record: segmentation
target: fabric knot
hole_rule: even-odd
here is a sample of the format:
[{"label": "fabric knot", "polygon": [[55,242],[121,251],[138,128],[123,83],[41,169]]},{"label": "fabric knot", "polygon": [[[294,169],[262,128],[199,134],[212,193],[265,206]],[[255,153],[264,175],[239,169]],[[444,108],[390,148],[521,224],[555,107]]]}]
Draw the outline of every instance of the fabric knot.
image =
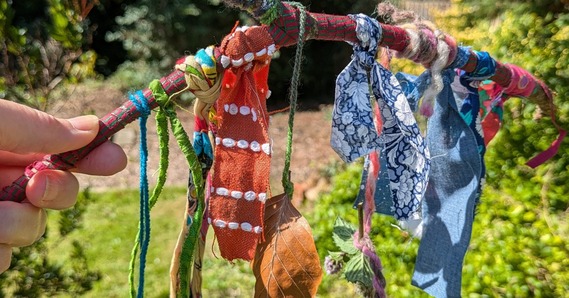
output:
[{"label": "fabric knot", "polygon": [[447,69],[451,69],[460,68],[464,67],[468,61],[470,56],[470,47],[462,46],[458,46],[456,56],[452,62],[447,68]]},{"label": "fabric knot", "polygon": [[488,79],[494,75],[496,71],[496,61],[492,58],[488,52],[484,52],[472,51],[476,56],[477,63],[475,69],[471,72],[465,74],[465,77],[473,81],[482,81]]},{"label": "fabric knot", "polygon": [[140,114],[141,119],[142,118],[146,118],[151,112],[148,102],[144,95],[145,94],[141,91],[139,90],[134,93],[130,93],[129,96],[129,100],[133,103]]},{"label": "fabric knot", "polygon": [[378,22],[364,15],[360,14],[350,16],[357,24],[356,33],[362,43],[353,45],[354,51],[353,59],[338,76],[336,82],[335,102],[332,119],[331,146],[345,162],[351,162],[360,157],[366,155],[380,147],[380,141],[373,121],[370,97],[368,73],[376,62],[374,56],[377,51],[378,41],[381,35],[381,30]]},{"label": "fabric knot", "polygon": [[379,42],[382,37],[382,28],[378,21],[363,14],[349,15],[349,17],[355,21],[357,25],[356,28],[356,35],[360,42],[361,43],[353,44],[354,52],[354,59],[364,67],[369,70],[373,67],[378,49]]},{"label": "fabric knot", "polygon": [[199,100],[207,104],[213,104],[219,96],[221,89],[221,78],[222,74],[218,74],[216,70],[216,63],[215,58],[213,55],[213,49],[208,47],[209,53],[202,49],[194,56],[187,56],[184,62],[175,66],[175,68],[185,73],[185,77],[188,89],[192,91]]}]

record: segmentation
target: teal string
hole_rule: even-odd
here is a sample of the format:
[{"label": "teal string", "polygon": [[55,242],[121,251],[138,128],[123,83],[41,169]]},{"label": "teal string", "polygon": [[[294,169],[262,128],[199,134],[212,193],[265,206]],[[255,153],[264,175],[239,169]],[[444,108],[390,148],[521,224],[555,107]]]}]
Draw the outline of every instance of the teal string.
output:
[{"label": "teal string", "polygon": [[191,267],[193,256],[199,235],[205,206],[204,199],[204,187],[201,164],[188,136],[169,101],[169,97],[165,92],[159,80],[154,80],[149,84],[149,88],[165,115],[161,122],[166,122],[165,117],[169,120],[172,132],[186,160],[191,172],[192,178],[195,184],[196,191],[197,205],[192,224],[186,239],[184,242],[180,258],[181,262],[177,275],[180,280],[180,288],[176,294],[176,297],[189,297],[189,283],[191,276]]},{"label": "teal string", "polygon": [[300,77],[302,61],[302,54],[305,42],[304,37],[306,28],[306,11],[303,5],[297,2],[285,2],[288,4],[299,9],[300,14],[299,19],[299,34],[295,55],[293,72],[291,80],[291,86],[289,92],[289,99],[290,107],[288,123],[287,144],[285,154],[285,163],[282,178],[282,184],[285,192],[290,199],[293,195],[294,185],[290,179],[290,168],[292,152],[294,118],[297,106],[298,88],[300,81]]},{"label": "teal string", "polygon": [[[152,209],[161,193],[165,183],[167,175],[167,170],[169,166],[169,162],[168,158],[169,154],[169,150],[168,145],[169,141],[168,124],[166,114],[163,108],[161,106],[155,117],[157,126],[156,126],[159,143],[159,154],[160,158],[159,167],[159,171],[156,185],[149,200],[149,208]],[[134,278],[135,262],[140,243],[140,231],[138,231],[131,254],[131,258],[129,266],[129,279],[130,297],[135,297],[136,293],[134,283]]]},{"label": "teal string", "polygon": [[146,125],[148,116],[150,113],[150,109],[142,91],[138,91],[133,94],[129,94],[129,99],[135,106],[140,113],[139,122],[141,138],[140,143],[140,212],[139,233],[142,243],[140,255],[139,278],[138,293],[137,297],[143,297],[146,259],[150,238],[150,223],[149,200],[149,191],[147,173],[147,162],[148,158],[147,139],[146,137],[147,131]]}]

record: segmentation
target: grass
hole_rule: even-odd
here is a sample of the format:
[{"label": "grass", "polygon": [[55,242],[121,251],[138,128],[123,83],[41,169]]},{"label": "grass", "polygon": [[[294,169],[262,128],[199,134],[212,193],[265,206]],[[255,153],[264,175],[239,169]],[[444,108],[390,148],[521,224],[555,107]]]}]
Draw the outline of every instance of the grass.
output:
[{"label": "grass", "polygon": [[[84,297],[127,297],[129,292],[128,279],[128,271],[131,251],[138,224],[138,192],[134,190],[117,190],[93,195],[84,215],[83,226],[71,234],[63,241],[59,241],[52,237],[49,246],[53,261],[66,262],[65,255],[60,253],[70,250],[71,242],[76,239],[83,244],[90,268],[99,271],[102,275],[100,281],[96,282],[93,290],[87,293]],[[169,269],[171,257],[180,228],[185,207],[185,188],[167,188],[151,213],[151,242],[147,259],[145,283],[145,296],[150,297],[169,297]],[[204,297],[251,297],[254,289],[254,279],[248,264],[244,262],[229,263],[214,256],[212,237],[208,237],[203,275]],[[57,224],[58,212],[52,212],[48,225],[53,231]],[[67,297],[65,294],[58,297]]]}]

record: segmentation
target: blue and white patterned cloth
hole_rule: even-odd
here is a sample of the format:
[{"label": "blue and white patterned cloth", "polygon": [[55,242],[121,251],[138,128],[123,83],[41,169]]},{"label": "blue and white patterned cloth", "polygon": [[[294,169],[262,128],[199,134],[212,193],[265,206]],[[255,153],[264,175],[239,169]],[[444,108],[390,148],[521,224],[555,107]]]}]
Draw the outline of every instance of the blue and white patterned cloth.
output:
[{"label": "blue and white patterned cloth", "polygon": [[[354,46],[354,58],[338,78],[336,88],[336,101],[333,116],[331,145],[345,161],[351,161],[380,148],[379,144],[383,142],[385,149],[381,153],[386,155],[387,165],[393,202],[395,218],[403,220],[418,212],[427,184],[430,163],[428,150],[410,107],[399,83],[393,74],[382,66],[374,59],[377,52],[378,42],[381,37],[381,27],[377,21],[364,15],[350,15],[357,23],[356,34],[361,43]],[[382,115],[383,125],[381,137],[377,136],[373,125],[369,91],[369,83]],[[347,120],[359,120],[350,124]],[[368,136],[362,139],[363,132]],[[351,105],[345,102],[351,100]]]},{"label": "blue and white patterned cloth", "polygon": [[[354,52],[353,59],[337,77],[335,93],[335,102],[332,117],[331,146],[345,162],[351,162],[360,157],[368,154],[380,147],[380,140],[373,122],[373,118],[368,79],[369,66],[374,63],[374,56],[377,49],[377,41],[381,36],[381,27],[377,26],[375,31],[359,36],[362,44],[353,44]],[[359,23],[366,22],[363,15],[357,15],[358,28],[362,27]],[[373,55],[365,50],[369,48]]]}]

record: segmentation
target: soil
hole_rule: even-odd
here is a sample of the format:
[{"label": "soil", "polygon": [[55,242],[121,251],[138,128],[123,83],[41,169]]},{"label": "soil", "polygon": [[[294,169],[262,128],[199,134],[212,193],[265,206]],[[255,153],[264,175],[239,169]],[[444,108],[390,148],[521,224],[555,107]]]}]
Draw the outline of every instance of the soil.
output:
[{"label": "soil", "polygon": [[[332,106],[322,106],[318,109],[313,111],[300,111],[296,113],[293,138],[293,152],[291,166],[291,176],[296,188],[301,196],[312,188],[322,184],[319,178],[322,170],[340,160],[329,144]],[[66,99],[55,103],[49,108],[48,112],[59,117],[73,117],[84,114],[94,114],[101,117],[118,107],[127,100],[123,92],[110,86],[98,84],[94,86],[87,86],[79,85],[67,93]],[[94,191],[124,188],[138,188],[139,182],[139,127],[137,123],[131,123],[111,138],[113,142],[121,145],[128,157],[128,165],[124,171],[109,177],[98,177],[77,174],[82,187],[89,187]],[[284,160],[288,122],[288,112],[282,112],[271,116],[269,133],[273,141],[273,155],[271,169],[271,178],[272,194],[279,194],[282,190],[280,184]],[[171,139],[170,146],[170,166],[168,172],[167,186],[185,186],[188,178],[188,169],[185,161],[175,142]],[[158,168],[158,146],[154,119],[149,117],[147,134],[149,158],[148,165],[149,179],[151,183],[156,179],[155,174]],[[178,114],[186,130],[191,133],[193,129],[193,116],[189,111],[178,110]]]}]

